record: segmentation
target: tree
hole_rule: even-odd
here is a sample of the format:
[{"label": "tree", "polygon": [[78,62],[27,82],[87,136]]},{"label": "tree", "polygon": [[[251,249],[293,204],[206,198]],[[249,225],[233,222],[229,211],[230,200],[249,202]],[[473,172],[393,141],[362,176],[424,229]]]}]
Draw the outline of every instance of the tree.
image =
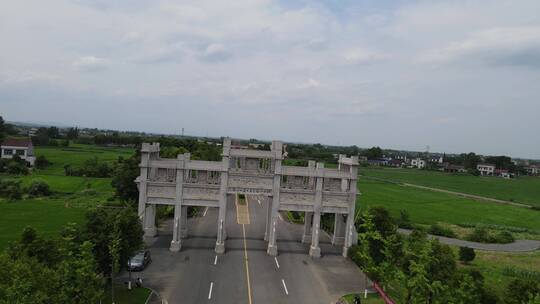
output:
[{"label": "tree", "polygon": [[32,141],[34,145],[40,145],[42,146],[49,145],[50,139],[49,133],[47,128],[41,127],[37,130],[37,131],[34,137],[32,137]]},{"label": "tree", "polygon": [[465,247],[460,247],[459,250],[459,260],[466,264],[467,264],[472,261],[473,261],[476,255],[474,250],[473,248]]},{"label": "tree", "polygon": [[6,132],[5,128],[5,124],[4,120],[2,116],[0,116],[0,143],[2,143],[5,138],[5,132]]},{"label": "tree", "polygon": [[84,230],[84,239],[91,241],[95,245],[93,251],[96,258],[97,266],[100,272],[106,275],[110,275],[112,262],[109,249],[112,239],[111,231],[118,231],[120,238],[119,265],[125,265],[128,259],[134,252],[142,247],[143,243],[142,237],[143,233],[142,227],[139,218],[134,210],[130,208],[100,208],[89,211],[86,216],[87,221]]},{"label": "tree", "polygon": [[540,283],[536,281],[517,278],[511,281],[507,286],[506,294],[505,299],[506,303],[512,304],[516,304],[527,303],[529,300],[530,296],[534,296],[535,294],[540,293]]},{"label": "tree", "polygon": [[92,252],[92,244],[88,242],[78,243],[75,239],[64,236],[60,239],[45,239],[39,236],[35,230],[28,227],[23,231],[20,240],[10,245],[5,254],[0,255],[0,303],[98,303],[102,293],[102,278],[96,271],[95,262]]},{"label": "tree", "polygon": [[365,152],[361,153],[369,159],[377,159],[382,157],[383,153],[382,149],[379,147],[373,147],[363,151]]},{"label": "tree", "polygon": [[111,183],[115,190],[115,195],[122,200],[127,202],[131,202],[134,204],[137,202],[139,193],[135,180],[140,174],[140,170],[139,166],[140,158],[134,156],[125,160],[120,158],[112,174],[112,179]]},{"label": "tree", "polygon": [[409,213],[405,210],[400,210],[400,215],[397,221],[397,224],[399,228],[410,229],[414,228],[410,219]]},{"label": "tree", "polygon": [[59,133],[59,129],[57,127],[53,126],[52,126],[47,129],[47,134],[49,138],[58,138],[60,137]]},{"label": "tree", "polygon": [[67,133],[67,137],[70,141],[71,140],[78,138],[79,134],[79,130],[76,126],[75,128],[70,128]]}]

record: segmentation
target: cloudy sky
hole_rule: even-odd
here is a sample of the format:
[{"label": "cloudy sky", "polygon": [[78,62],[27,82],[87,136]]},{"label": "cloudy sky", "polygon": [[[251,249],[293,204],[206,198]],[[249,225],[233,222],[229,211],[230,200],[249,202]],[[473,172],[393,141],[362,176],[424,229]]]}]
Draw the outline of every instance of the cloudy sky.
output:
[{"label": "cloudy sky", "polygon": [[540,0],[415,1],[355,0],[301,1],[237,0],[233,1],[75,0],[3,1],[0,11],[0,115],[11,121],[56,122],[69,125],[171,133],[179,133],[184,127],[186,134],[272,139],[333,144],[423,150],[429,145],[432,151],[487,153],[540,158]]}]

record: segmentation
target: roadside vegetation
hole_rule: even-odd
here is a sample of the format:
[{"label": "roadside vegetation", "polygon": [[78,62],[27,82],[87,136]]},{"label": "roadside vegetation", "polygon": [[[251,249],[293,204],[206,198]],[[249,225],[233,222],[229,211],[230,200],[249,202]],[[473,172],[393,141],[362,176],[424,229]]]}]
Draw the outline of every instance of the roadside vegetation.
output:
[{"label": "roadside vegetation", "polygon": [[[540,297],[540,285],[535,273],[522,267],[537,260],[536,252],[531,258],[525,254],[520,257],[529,260],[521,265],[517,262],[503,263],[507,256],[492,253],[486,254],[441,244],[435,239],[429,241],[424,231],[416,230],[408,237],[397,233],[397,220],[390,216],[388,210],[382,207],[370,207],[357,218],[357,227],[359,234],[359,244],[350,248],[349,256],[371,279],[379,283],[393,299],[400,303],[535,303]],[[498,261],[492,257],[499,257]],[[510,268],[514,271],[505,270]]]}]

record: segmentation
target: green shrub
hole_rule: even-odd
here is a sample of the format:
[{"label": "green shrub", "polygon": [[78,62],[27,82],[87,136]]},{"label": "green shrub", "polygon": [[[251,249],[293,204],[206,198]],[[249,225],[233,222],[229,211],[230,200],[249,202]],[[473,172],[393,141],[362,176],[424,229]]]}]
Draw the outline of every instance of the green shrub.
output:
[{"label": "green shrub", "polygon": [[47,196],[51,194],[49,186],[45,181],[41,180],[33,180],[31,184],[28,189],[28,194],[32,196]]},{"label": "green shrub", "polygon": [[460,247],[459,250],[459,260],[466,264],[474,260],[475,256],[476,256],[475,252],[473,248],[465,247]]},{"label": "green shrub", "polygon": [[539,271],[524,269],[513,267],[505,267],[502,272],[504,275],[523,279],[527,280],[531,280],[540,282],[540,273]]},{"label": "green shrub", "polygon": [[29,173],[29,171],[25,161],[19,161],[17,160],[18,156],[14,156],[14,158],[13,159],[8,161],[5,170],[6,173],[14,175],[25,175]]},{"label": "green shrub", "polygon": [[470,228],[481,227],[494,230],[504,230],[516,233],[520,233],[529,232],[529,229],[524,227],[509,226],[505,225],[493,224],[473,223],[460,223],[459,226],[466,228]]},{"label": "green shrub", "polygon": [[476,227],[466,238],[467,240],[476,242],[487,243],[491,243],[491,239],[489,234],[486,228],[482,227]]},{"label": "green shrub", "polygon": [[22,198],[23,191],[22,190],[20,181],[10,180],[0,180],[0,196],[7,198],[10,201],[18,200]]},{"label": "green shrub", "polygon": [[540,285],[538,282],[539,281],[519,279],[519,278],[511,281],[507,286],[506,294],[505,299],[505,303],[516,304],[527,303],[529,299],[530,295],[534,295],[540,292]]},{"label": "green shrub", "polygon": [[510,243],[514,241],[513,235],[508,231],[502,231],[494,235],[490,234],[485,227],[476,227],[471,234],[468,235],[466,239],[470,241],[485,243]]},{"label": "green shrub", "polygon": [[497,233],[494,237],[497,243],[511,243],[515,241],[515,240],[511,232],[507,231],[499,231],[501,232]]},{"label": "green shrub", "polygon": [[34,164],[37,169],[43,169],[50,165],[51,163],[47,160],[45,156],[41,155],[38,155],[36,159]]},{"label": "green shrub", "polygon": [[400,210],[400,214],[398,220],[397,219],[397,224],[399,228],[409,229],[413,229],[414,228],[412,223],[410,219],[409,213],[405,210]]},{"label": "green shrub", "polygon": [[451,238],[455,238],[456,236],[456,234],[449,228],[444,227],[438,224],[432,224],[428,230],[428,233],[434,235],[447,237]]}]

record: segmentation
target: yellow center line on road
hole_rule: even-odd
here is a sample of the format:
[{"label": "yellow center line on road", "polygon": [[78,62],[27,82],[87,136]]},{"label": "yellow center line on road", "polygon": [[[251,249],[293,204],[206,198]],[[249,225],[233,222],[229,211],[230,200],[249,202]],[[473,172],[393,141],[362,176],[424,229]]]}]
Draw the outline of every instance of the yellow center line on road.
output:
[{"label": "yellow center line on road", "polygon": [[244,251],[245,267],[246,271],[246,275],[248,294],[248,303],[251,304],[252,304],[252,299],[251,294],[252,294],[251,290],[250,281],[249,268],[249,264],[247,252],[247,247],[245,233],[245,226],[246,225],[242,224],[243,235]]},{"label": "yellow center line on road", "polygon": [[250,280],[249,269],[249,263],[247,249],[247,243],[245,229],[245,224],[250,224],[249,203],[246,195],[244,196],[245,204],[241,205],[238,201],[239,199],[237,195],[236,199],[237,223],[242,225],[243,239],[244,253],[244,257],[246,276],[248,295],[248,304],[252,304],[252,296]]}]

